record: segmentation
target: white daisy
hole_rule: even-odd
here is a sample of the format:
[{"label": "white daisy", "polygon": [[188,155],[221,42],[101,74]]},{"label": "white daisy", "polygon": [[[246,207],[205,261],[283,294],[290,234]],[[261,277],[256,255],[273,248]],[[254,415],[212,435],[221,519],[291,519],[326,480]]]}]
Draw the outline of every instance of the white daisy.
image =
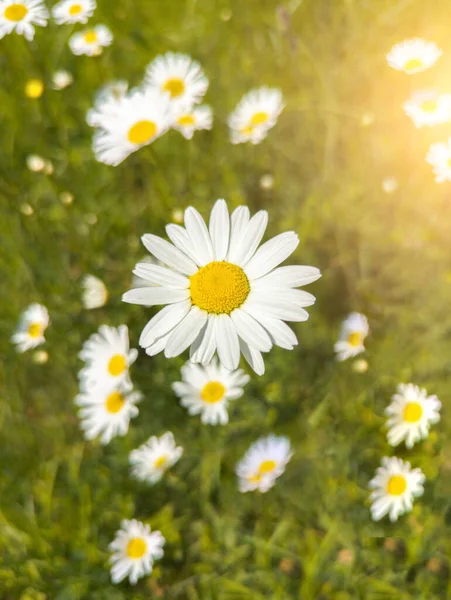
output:
[{"label": "white daisy", "polygon": [[111,31],[104,25],[98,25],[89,29],[73,34],[69,40],[69,45],[72,52],[76,55],[99,56],[102,52],[104,47],[111,45],[113,38]]},{"label": "white daisy", "polygon": [[395,457],[383,457],[381,466],[377,468],[375,477],[370,481],[369,486],[373,491],[370,497],[373,502],[371,509],[372,519],[377,521],[387,514],[392,522],[396,521],[401,514],[411,511],[414,497],[422,496],[424,490],[422,485],[425,480],[425,476],[419,468],[411,469],[410,463]]},{"label": "white daisy", "polygon": [[26,157],[26,162],[28,169],[34,172],[40,172],[44,170],[46,165],[45,159],[38,155],[30,155]]},{"label": "white daisy", "polygon": [[93,14],[96,8],[96,0],[61,0],[52,8],[52,16],[58,24],[66,24],[81,23],[85,24]]},{"label": "white daisy", "polygon": [[148,441],[130,453],[129,459],[131,467],[131,472],[132,476],[139,480],[152,484],[156,483],[161,479],[165,472],[177,462],[183,453],[183,448],[176,446],[173,434],[171,432],[167,432],[159,437],[154,436],[150,437]]},{"label": "white daisy", "polygon": [[117,80],[109,83],[103,86],[98,92],[95,99],[94,107],[87,112],[86,119],[87,123],[92,127],[100,127],[103,119],[107,116],[112,117],[116,116],[120,108],[122,99],[126,96],[128,89],[128,82],[121,80]]},{"label": "white daisy", "polygon": [[426,159],[427,162],[433,166],[433,170],[435,177],[435,181],[438,183],[442,183],[446,181],[451,181],[451,138],[449,138],[447,142],[440,142],[432,144],[429,149]]},{"label": "white daisy", "polygon": [[424,126],[432,126],[449,122],[451,119],[451,94],[440,94],[435,90],[415,91],[411,98],[405,103],[403,107],[406,113],[413,121],[416,127],[420,128]]},{"label": "white daisy", "polygon": [[70,86],[73,82],[73,77],[71,73],[67,71],[63,70],[58,70],[53,74],[52,78],[53,88],[56,90],[62,90]]},{"label": "white daisy", "polygon": [[91,440],[101,435],[100,441],[104,445],[108,444],[113,437],[126,435],[129,427],[130,419],[136,417],[139,412],[135,404],[142,399],[142,394],[133,390],[121,383],[117,388],[97,387],[85,393],[80,393],[75,399],[76,405],[80,407],[79,414],[81,421],[80,425],[84,433],[85,439]]},{"label": "white daisy", "polygon": [[23,35],[29,41],[33,40],[35,32],[35,25],[45,27],[49,17],[49,13],[42,0],[4,0],[0,2],[0,39],[14,31],[18,34]]},{"label": "white daisy", "polygon": [[442,51],[434,42],[430,42],[420,38],[414,38],[398,43],[392,47],[386,57],[389,66],[397,70],[403,71],[408,74],[418,73],[427,69],[436,63],[437,59],[442,55]]},{"label": "white daisy", "polygon": [[45,306],[38,304],[32,304],[21,315],[18,326],[11,339],[16,346],[16,350],[21,353],[33,348],[44,343],[45,339],[44,334],[45,330],[49,324],[49,317],[48,312]]},{"label": "white daisy", "polygon": [[285,470],[285,468],[292,456],[292,452],[289,439],[283,436],[278,436],[270,435],[267,437],[261,438],[251,446],[236,467],[235,471],[239,479],[239,488],[241,492],[245,492],[257,490],[264,493],[274,486],[275,481]]},{"label": "white daisy", "polygon": [[134,519],[132,520],[122,520],[121,526],[109,548],[113,553],[110,560],[113,565],[111,569],[111,576],[113,583],[118,583],[128,576],[130,583],[133,585],[141,578],[152,571],[154,560],[162,558],[165,539],[160,531],[151,532],[150,526]]},{"label": "white daisy", "polygon": [[252,90],[244,96],[229,117],[228,122],[232,144],[244,143],[249,141],[253,144],[258,144],[266,137],[267,133],[276,123],[278,118],[284,107],[281,90],[275,88],[263,87]]},{"label": "white daisy", "polygon": [[425,389],[421,389],[417,386],[410,383],[398,385],[398,393],[393,395],[391,404],[386,408],[385,412],[389,417],[387,424],[389,430],[387,436],[388,441],[390,445],[395,446],[404,441],[407,448],[411,449],[416,442],[427,437],[429,432],[430,425],[439,422],[441,404],[436,395],[428,396]]},{"label": "white daisy", "polygon": [[121,98],[115,103],[108,101],[97,110],[97,124],[101,129],[96,132],[93,142],[93,147],[97,160],[106,164],[116,166],[132,153],[151,143],[167,131],[171,125],[173,117],[167,96],[151,89],[136,90]]},{"label": "white daisy", "polygon": [[129,368],[136,360],[138,353],[137,349],[129,349],[128,329],[126,325],[122,325],[117,328],[104,325],[100,325],[98,333],[93,334],[84,344],[79,355],[80,359],[86,362],[85,367],[79,373],[80,384],[83,391],[102,388],[110,389],[123,383],[130,388]]},{"label": "white daisy", "polygon": [[179,113],[173,124],[173,128],[177,130],[187,139],[192,139],[193,135],[196,130],[212,130],[212,111],[210,107],[206,105],[202,105],[188,110],[184,110]]},{"label": "white daisy", "polygon": [[168,94],[173,105],[177,107],[189,107],[195,104],[200,103],[208,88],[209,82],[202,69],[199,63],[186,54],[168,52],[158,56],[147,66],[145,80],[145,84],[161,92]]},{"label": "white daisy", "polygon": [[369,332],[368,320],[363,314],[357,313],[351,313],[342,323],[339,339],[333,348],[337,354],[337,360],[342,361],[355,356],[365,351],[364,341]]},{"label": "white daisy", "polygon": [[98,278],[92,275],[88,274],[83,279],[81,284],[83,289],[82,299],[83,305],[86,309],[95,309],[104,306],[108,298],[108,292],[104,283]]},{"label": "white daisy", "polygon": [[204,424],[223,425],[228,422],[227,402],[241,397],[244,393],[243,386],[248,383],[250,377],[241,370],[229,371],[217,363],[215,357],[208,365],[202,366],[189,362],[181,368],[182,382],[175,382],[172,387],[176,395],[181,398],[181,405],[188,409],[190,415],[201,414],[201,419]]},{"label": "white daisy", "polygon": [[190,206],[185,212],[185,228],[172,224],[165,227],[172,244],[153,234],[144,235],[142,239],[145,248],[169,268],[146,264],[138,264],[133,273],[149,281],[149,287],[129,290],[122,298],[126,302],[148,306],[167,304],[147,324],[140,337],[140,344],[151,356],[163,351],[168,359],[177,356],[191,346],[190,360],[208,365],[217,349],[220,362],[227,370],[235,370],[238,366],[241,352],[254,370],[260,375],[265,371],[261,352],[268,352],[274,344],[290,350],[297,344],[297,337],[284,321],[306,321],[309,315],[304,308],[313,304],[316,298],[307,292],[293,289],[317,280],[320,276],[318,268],[303,266],[288,266],[276,268],[293,252],[299,243],[298,236],[293,232],[282,233],[258,248],[267,226],[268,215],[266,211],[260,211],[251,218],[248,207],[239,206],[230,217],[225,200],[217,200],[211,213],[208,228],[197,210]]}]

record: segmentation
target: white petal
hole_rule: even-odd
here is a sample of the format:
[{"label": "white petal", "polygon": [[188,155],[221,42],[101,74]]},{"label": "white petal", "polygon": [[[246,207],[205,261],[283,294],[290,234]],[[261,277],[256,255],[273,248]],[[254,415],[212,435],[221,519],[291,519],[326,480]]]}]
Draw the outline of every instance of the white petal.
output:
[{"label": "white petal", "polygon": [[255,279],[266,274],[276,267],[288,257],[296,248],[299,243],[299,237],[293,232],[286,232],[278,235],[265,243],[256,251],[254,255],[244,267],[246,275],[251,279]]},{"label": "white petal", "polygon": [[280,267],[253,282],[253,289],[257,289],[261,286],[266,288],[271,287],[276,289],[280,286],[293,288],[303,286],[315,281],[321,277],[321,273],[316,267],[292,265]]},{"label": "white petal", "polygon": [[260,313],[265,314],[270,317],[286,321],[291,321],[300,322],[308,320],[309,315],[303,308],[296,304],[286,302],[283,306],[278,302],[273,300],[269,297],[265,298],[259,293],[251,291],[245,303],[242,308],[252,315],[254,309]]},{"label": "white petal", "polygon": [[259,244],[265,232],[268,220],[268,213],[265,211],[260,211],[254,215],[242,230],[239,238],[234,242],[236,246],[236,250],[230,245],[229,260],[241,266],[242,265],[246,264],[253,255]]},{"label": "white petal", "polygon": [[188,207],[185,211],[185,227],[194,248],[201,261],[201,266],[202,266],[214,260],[214,255],[210,235],[203,219],[198,211],[192,207]]},{"label": "white petal", "polygon": [[254,311],[253,310],[252,315],[262,326],[266,328],[274,343],[276,345],[289,350],[293,349],[294,346],[298,344],[296,336],[289,326],[284,321],[270,317],[260,312]]},{"label": "white petal", "polygon": [[194,262],[180,250],[165,240],[152,234],[145,234],[142,238],[142,242],[149,252],[162,262],[177,271],[187,275],[192,275],[198,270]]},{"label": "white petal", "polygon": [[147,324],[142,331],[139,341],[140,346],[146,348],[152,344],[160,337],[166,334],[172,329],[186,316],[190,309],[191,305],[190,299],[185,301],[169,305],[160,310]]},{"label": "white petal", "polygon": [[244,341],[240,340],[240,348],[243,355],[245,359],[257,375],[264,375],[265,369],[263,358],[259,351],[251,347],[247,344]]},{"label": "white petal", "polygon": [[170,335],[165,347],[165,357],[170,358],[177,356],[183,352],[187,347],[191,345],[207,320],[207,312],[200,310],[197,306],[193,306],[188,314],[176,327]]},{"label": "white petal", "polygon": [[166,268],[160,266],[147,263],[138,263],[133,271],[133,273],[140,277],[157,285],[161,285],[167,287],[182,289],[185,289],[189,287],[189,280],[182,275]]},{"label": "white petal", "polygon": [[232,370],[236,369],[238,367],[240,355],[238,336],[234,325],[229,316],[225,314],[221,314],[216,317],[215,329],[216,331],[216,342],[219,359],[225,368]]},{"label": "white petal", "polygon": [[209,316],[206,324],[199,334],[198,338],[193,344],[191,348],[190,361],[207,365],[211,360],[216,350],[216,341],[215,326],[216,318],[213,316]]},{"label": "white petal", "polygon": [[197,255],[189,237],[185,229],[179,225],[174,224],[170,224],[166,226],[166,232],[173,244],[194,261],[197,265],[201,266],[201,261],[198,255]]},{"label": "white petal", "polygon": [[214,259],[217,261],[223,261],[227,255],[229,240],[230,221],[226,202],[222,199],[216,201],[210,216],[209,229],[214,251]]},{"label": "white petal", "polygon": [[235,309],[230,315],[240,339],[241,338],[248,344],[258,350],[266,352],[270,350],[272,346],[271,340],[268,334],[265,330],[253,317],[243,310]]},{"label": "white petal", "polygon": [[233,212],[230,219],[231,223],[229,250],[227,259],[231,262],[236,262],[235,259],[236,258],[242,237],[242,232],[247,225],[250,219],[250,213],[247,206],[238,206]]},{"label": "white petal", "polygon": [[188,290],[184,290],[159,287],[142,287],[133,289],[123,294],[122,299],[125,302],[135,304],[140,304],[145,306],[149,306],[165,304],[173,304],[187,299],[190,295]]}]

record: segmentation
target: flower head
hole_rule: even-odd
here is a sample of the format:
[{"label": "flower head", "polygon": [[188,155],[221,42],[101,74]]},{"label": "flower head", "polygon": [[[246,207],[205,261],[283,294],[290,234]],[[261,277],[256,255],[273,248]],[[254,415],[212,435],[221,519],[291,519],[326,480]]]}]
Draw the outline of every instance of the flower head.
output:
[{"label": "flower head", "polygon": [[15,32],[20,35],[23,35],[29,41],[33,40],[35,32],[35,25],[43,27],[47,25],[49,14],[42,0],[0,0],[0,39],[6,35]]},{"label": "flower head", "polygon": [[130,457],[131,473],[134,478],[148,483],[153,484],[159,481],[167,470],[177,462],[183,453],[183,448],[176,446],[173,434],[171,432],[167,432],[159,437],[154,436],[150,437],[148,441],[130,453]]},{"label": "flower head", "polygon": [[177,130],[187,139],[191,139],[193,136],[195,131],[200,130],[210,130],[212,127],[212,111],[210,107],[206,105],[203,105],[198,107],[190,108],[186,110],[181,110],[175,119],[172,127]]},{"label": "flower head", "polygon": [[343,321],[340,334],[339,339],[333,348],[337,354],[337,360],[342,361],[355,356],[365,351],[364,341],[369,332],[369,328],[367,318],[363,314],[357,313],[352,313]]},{"label": "flower head", "polygon": [[72,52],[76,55],[99,56],[102,52],[104,47],[111,45],[113,38],[111,31],[104,25],[96,25],[98,26],[73,34],[69,40],[69,45]]},{"label": "flower head", "polygon": [[440,94],[435,90],[424,90],[422,91],[416,91],[404,105],[404,109],[406,113],[413,121],[416,127],[420,128],[424,126],[432,126],[449,122],[451,119],[451,94]]},{"label": "flower head", "polygon": [[285,470],[285,468],[292,456],[292,452],[290,442],[287,437],[271,435],[265,438],[261,438],[251,446],[236,467],[235,471],[239,479],[239,488],[241,492],[245,492],[257,490],[264,493],[274,486],[276,480]]},{"label": "flower head", "polygon": [[425,70],[433,66],[438,59],[442,55],[442,51],[434,42],[430,42],[420,38],[414,38],[398,43],[392,47],[386,58],[389,66],[397,70],[403,71],[408,74],[414,74]]},{"label": "flower head", "polygon": [[447,142],[440,142],[432,144],[429,149],[426,159],[427,162],[433,166],[433,171],[435,175],[435,181],[438,183],[442,183],[446,181],[451,181],[451,138],[449,138]]},{"label": "flower head", "polygon": [[63,70],[59,70],[54,73],[52,78],[53,88],[56,90],[61,90],[66,88],[73,83],[73,77],[71,73],[67,71]]},{"label": "flower head", "polygon": [[21,315],[18,326],[11,339],[16,346],[17,351],[22,353],[44,343],[45,339],[44,334],[45,330],[49,324],[49,317],[48,312],[45,306],[38,304],[32,304]]},{"label": "flower head", "polygon": [[96,8],[96,0],[61,0],[52,8],[52,16],[58,24],[68,24],[81,23],[85,24],[93,14]]},{"label": "flower head", "polygon": [[82,283],[83,293],[82,298],[83,304],[86,309],[95,309],[104,306],[108,298],[108,292],[106,287],[102,280],[92,275],[88,274],[83,278]]},{"label": "flower head", "polygon": [[265,138],[268,132],[276,123],[278,118],[284,107],[282,95],[281,91],[276,88],[262,87],[251,91],[244,96],[229,117],[228,122],[232,144],[244,143],[249,141],[253,144],[258,144]]}]

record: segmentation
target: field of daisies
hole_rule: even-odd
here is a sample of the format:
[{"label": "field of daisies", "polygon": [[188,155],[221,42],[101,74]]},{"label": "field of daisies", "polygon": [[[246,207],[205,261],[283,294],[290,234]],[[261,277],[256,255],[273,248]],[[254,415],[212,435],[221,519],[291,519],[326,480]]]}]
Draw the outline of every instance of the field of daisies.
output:
[{"label": "field of daisies", "polygon": [[246,0],[172,0],[0,0],[0,207],[0,347],[0,600],[435,600],[451,598],[451,458],[449,405],[451,368],[451,7],[448,0]]}]

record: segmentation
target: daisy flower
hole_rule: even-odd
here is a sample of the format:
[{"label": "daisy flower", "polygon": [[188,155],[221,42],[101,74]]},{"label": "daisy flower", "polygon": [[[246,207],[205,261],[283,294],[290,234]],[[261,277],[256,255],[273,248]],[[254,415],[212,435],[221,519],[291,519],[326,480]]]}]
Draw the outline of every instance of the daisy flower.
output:
[{"label": "daisy flower", "polygon": [[267,492],[275,484],[275,480],[285,471],[285,468],[292,456],[290,441],[286,437],[270,435],[270,436],[263,438],[252,444],[242,459],[237,465],[235,470],[239,480],[239,488],[241,492],[245,492],[257,490],[263,493]]},{"label": "daisy flower", "polygon": [[433,170],[435,177],[435,181],[438,183],[442,183],[446,181],[451,181],[451,138],[449,138],[447,142],[440,142],[432,144],[429,149],[426,159],[427,162],[433,166]]},{"label": "daisy flower", "polygon": [[95,388],[85,393],[79,394],[75,399],[75,404],[80,407],[79,413],[80,423],[85,439],[91,440],[101,435],[100,440],[103,445],[108,444],[114,436],[123,436],[127,433],[131,419],[137,416],[139,412],[135,404],[142,399],[142,393],[130,390],[124,383],[115,388]]},{"label": "daisy flower", "polygon": [[117,113],[119,107],[128,90],[128,82],[121,80],[108,83],[99,90],[95,98],[94,107],[87,112],[86,121],[92,127],[100,127],[103,119],[105,119],[107,115],[114,117]]},{"label": "daisy flower", "polygon": [[423,71],[434,65],[438,59],[442,55],[442,51],[434,42],[430,42],[420,38],[414,38],[398,43],[392,47],[386,57],[389,66],[397,70],[403,71],[408,74],[411,74]]},{"label": "daisy flower", "polygon": [[35,24],[42,27],[46,26],[49,14],[42,0],[4,0],[0,2],[0,39],[14,31],[18,34],[23,35],[29,41],[33,40],[35,32]]},{"label": "daisy flower", "polygon": [[45,159],[38,155],[30,155],[26,157],[26,162],[28,169],[34,172],[40,172],[44,170],[46,163],[45,164]]},{"label": "daisy flower", "polygon": [[250,377],[241,370],[229,371],[217,363],[215,357],[208,365],[202,366],[189,362],[182,367],[181,372],[183,381],[172,384],[172,388],[177,396],[181,398],[181,405],[188,409],[190,415],[200,414],[203,423],[214,425],[227,423],[229,419],[227,410],[228,402],[241,397],[244,393],[243,386],[248,383]]},{"label": "daisy flower", "polygon": [[212,130],[212,109],[206,105],[203,106],[195,107],[189,110],[184,110],[179,113],[178,117],[174,120],[173,128],[177,130],[187,139],[192,139],[193,135],[196,130]]},{"label": "daisy flower", "polygon": [[407,448],[411,449],[416,442],[427,437],[429,432],[430,425],[436,423],[440,420],[440,413],[441,404],[436,395],[428,396],[426,390],[410,383],[411,384],[400,384],[397,389],[398,393],[393,395],[391,404],[386,408],[385,412],[389,417],[387,424],[389,430],[387,436],[388,441],[390,445],[395,446],[404,441]]},{"label": "daisy flower", "polygon": [[339,339],[333,348],[337,354],[337,360],[342,361],[355,356],[365,351],[364,341],[369,332],[369,328],[367,319],[363,314],[357,313],[351,313],[342,323]]},{"label": "daisy flower", "polygon": [[284,107],[282,95],[281,91],[276,88],[270,88],[265,86],[251,91],[244,96],[229,117],[228,122],[232,144],[244,143],[249,141],[253,144],[258,144],[265,138],[268,132],[276,123],[278,118]]},{"label": "daisy flower", "polygon": [[183,448],[176,446],[173,434],[171,432],[167,432],[159,437],[154,436],[150,437],[148,441],[130,453],[129,459],[131,467],[131,473],[134,478],[151,484],[155,484],[161,479],[165,472],[177,462],[183,453]]},{"label": "daisy flower", "polygon": [[73,82],[73,77],[71,73],[67,71],[63,70],[58,70],[53,74],[52,78],[53,88],[56,90],[62,90],[70,86]]},{"label": "daisy flower", "polygon": [[134,519],[132,520],[123,520],[121,524],[121,529],[116,532],[115,538],[108,548],[113,553],[110,560],[112,564],[111,572],[111,576],[113,583],[118,583],[128,576],[130,583],[133,585],[141,578],[152,571],[154,560],[162,558],[165,539],[160,531],[151,532],[150,526]]},{"label": "daisy flower", "polygon": [[392,522],[396,521],[401,514],[411,511],[414,497],[420,496],[424,493],[423,485],[425,478],[423,473],[419,468],[411,469],[410,463],[395,457],[383,457],[381,466],[377,468],[375,477],[369,482],[369,487],[374,490],[370,497],[373,502],[371,509],[372,520],[377,521],[387,514]]},{"label": "daisy flower", "polygon": [[451,94],[440,94],[434,90],[425,90],[423,91],[416,91],[408,101],[403,106],[405,112],[413,121],[416,127],[420,128],[424,126],[432,126],[449,122],[451,119]]},{"label": "daisy flower", "polygon": [[44,334],[45,330],[49,324],[49,317],[48,312],[45,306],[36,303],[29,306],[21,315],[18,326],[11,340],[16,346],[16,350],[21,353],[33,348],[44,343],[45,339]]},{"label": "daisy flower", "polygon": [[104,325],[100,325],[98,333],[93,334],[83,345],[79,358],[87,363],[79,374],[80,383],[83,391],[102,388],[110,389],[123,383],[130,388],[129,368],[136,360],[138,353],[137,349],[129,349],[128,329],[126,325],[122,325],[117,328]]},{"label": "daisy flower", "polygon": [[102,52],[104,47],[111,45],[113,38],[111,31],[105,25],[97,25],[95,27],[73,34],[69,40],[69,45],[72,52],[76,55],[99,56]]},{"label": "daisy flower", "polygon": [[188,107],[201,102],[208,88],[209,82],[202,69],[199,63],[186,54],[168,52],[162,55],[158,55],[148,66],[146,70],[145,80],[145,84],[161,92],[168,94],[173,105],[179,107],[183,106]]},{"label": "daisy flower", "polygon": [[172,244],[153,234],[144,234],[142,241],[147,250],[169,268],[139,263],[133,273],[149,281],[149,286],[130,290],[122,296],[125,302],[147,306],[167,305],[148,322],[140,337],[140,344],[150,356],[163,351],[168,359],[177,356],[191,346],[190,360],[207,365],[217,350],[221,364],[230,371],[237,369],[241,352],[252,368],[260,375],[265,371],[261,352],[268,352],[274,344],[290,350],[297,344],[297,337],[284,321],[305,321],[309,317],[304,307],[311,306],[316,299],[310,293],[293,289],[319,279],[320,273],[317,268],[305,266],[286,266],[277,268],[296,248],[300,240],[294,232],[281,233],[258,248],[266,228],[268,219],[267,211],[260,211],[251,218],[248,207],[240,206],[229,216],[226,202],[218,199],[212,210],[208,228],[198,211],[192,207],[185,209],[185,228],[172,224],[165,227]]},{"label": "daisy flower", "polygon": [[61,0],[52,8],[52,16],[58,24],[66,24],[81,23],[85,24],[93,14],[96,8],[96,0]]},{"label": "daisy flower", "polygon": [[82,299],[83,305],[86,309],[95,309],[104,306],[108,298],[108,292],[104,283],[98,278],[92,275],[88,274],[83,279],[81,284],[83,289]]}]

